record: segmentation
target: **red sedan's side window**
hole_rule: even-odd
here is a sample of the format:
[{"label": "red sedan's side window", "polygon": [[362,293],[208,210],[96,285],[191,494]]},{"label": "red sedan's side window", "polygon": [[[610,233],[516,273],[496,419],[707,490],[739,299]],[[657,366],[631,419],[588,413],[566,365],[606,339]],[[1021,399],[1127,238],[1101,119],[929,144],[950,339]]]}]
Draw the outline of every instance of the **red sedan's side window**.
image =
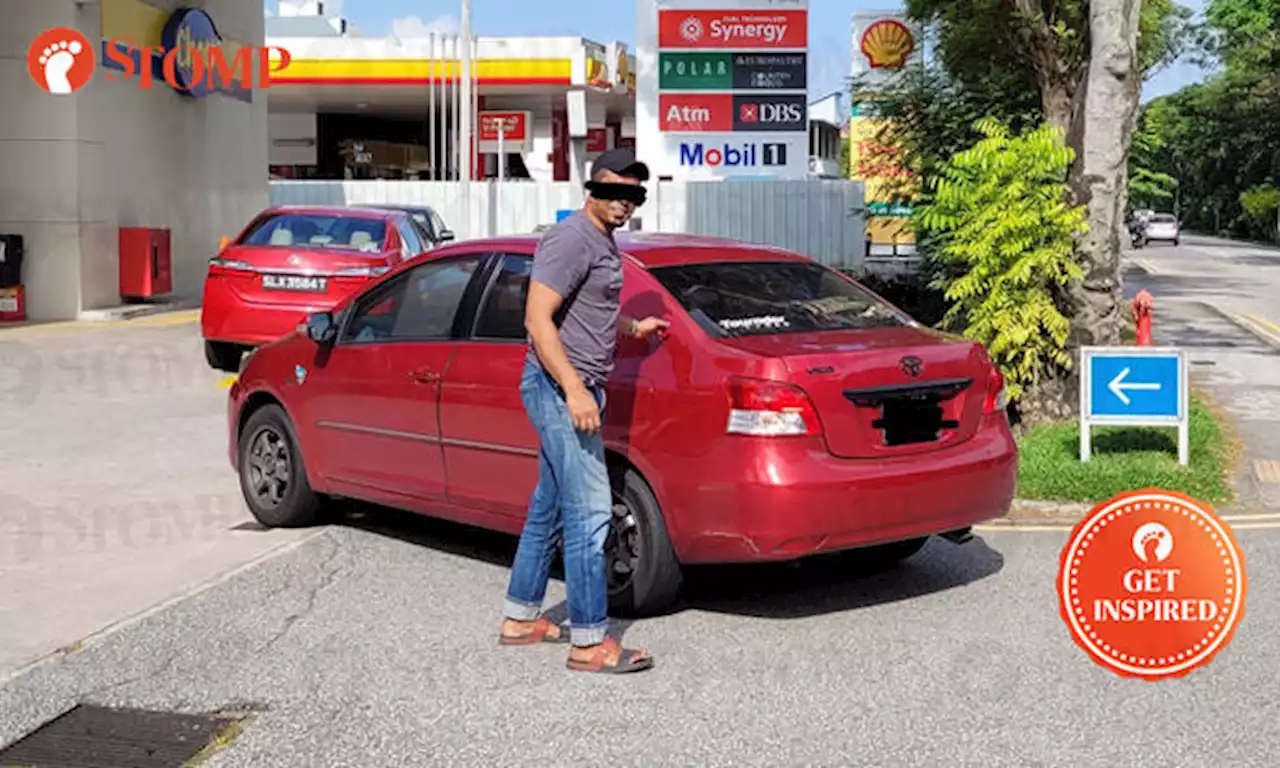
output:
[{"label": "red sedan's side window", "polygon": [[426,263],[400,275],[381,285],[357,303],[341,337],[340,343],[362,343],[438,339],[450,337],[464,295],[485,255],[481,254],[469,254]]}]

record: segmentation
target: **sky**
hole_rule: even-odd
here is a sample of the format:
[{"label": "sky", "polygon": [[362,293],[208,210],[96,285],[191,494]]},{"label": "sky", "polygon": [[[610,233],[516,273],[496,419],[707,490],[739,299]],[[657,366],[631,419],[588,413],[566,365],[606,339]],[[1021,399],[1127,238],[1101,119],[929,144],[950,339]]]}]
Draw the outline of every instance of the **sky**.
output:
[{"label": "sky", "polygon": [[[554,11],[558,3],[534,0],[471,0],[473,33],[488,36],[582,36],[604,44],[616,40],[632,44],[635,26],[634,4],[625,0],[599,0],[558,6],[566,10]],[[896,11],[902,4],[891,0],[810,0],[810,94],[813,99],[842,88],[851,63],[851,14],[856,11]],[[339,0],[347,18],[367,36],[382,36],[394,31],[402,37],[457,29],[460,4],[457,0]],[[1189,63],[1179,63],[1153,76],[1144,87],[1143,100],[1175,91],[1183,86],[1203,79],[1205,73]],[[1198,13],[1203,10],[1204,0],[1180,0]],[[275,12],[276,0],[266,0],[267,12]]]}]

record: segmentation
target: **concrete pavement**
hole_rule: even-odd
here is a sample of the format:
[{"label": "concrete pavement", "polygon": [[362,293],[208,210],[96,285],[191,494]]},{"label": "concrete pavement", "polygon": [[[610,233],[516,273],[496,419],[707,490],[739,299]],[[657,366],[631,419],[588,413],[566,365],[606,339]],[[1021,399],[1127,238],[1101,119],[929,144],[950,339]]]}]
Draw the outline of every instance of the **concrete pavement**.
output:
[{"label": "concrete pavement", "polygon": [[[659,657],[657,670],[623,678],[577,675],[564,670],[564,647],[499,648],[493,635],[515,539],[412,516],[358,508],[345,524],[297,533],[252,531],[225,458],[220,376],[204,367],[194,327],[178,322],[72,332],[0,334],[0,360],[17,360],[21,380],[0,378],[0,403],[29,443],[0,448],[6,482],[13,476],[24,512],[6,515],[12,499],[0,504],[0,554],[0,630],[0,650],[22,641],[27,627],[50,648],[218,577],[217,583],[0,685],[0,746],[80,702],[196,712],[244,708],[258,712],[239,737],[208,766],[487,765],[532,761],[632,765],[954,765],[958,766],[1205,765],[1271,766],[1280,747],[1280,707],[1269,692],[1280,687],[1280,647],[1269,640],[1280,614],[1280,596],[1266,586],[1280,578],[1280,531],[1259,490],[1258,517],[1232,519],[1244,549],[1251,584],[1245,618],[1232,643],[1212,664],[1184,679],[1154,684],[1120,679],[1089,661],[1069,637],[1057,609],[1054,583],[1064,526],[987,530],[962,548],[936,541],[898,570],[862,575],[840,558],[789,566],[693,569],[683,608],[668,616],[616,627],[630,645],[649,647]],[[1218,296],[1247,289],[1248,277],[1198,276],[1195,246],[1140,251],[1156,274],[1129,278],[1129,295],[1170,268],[1156,292],[1156,339],[1189,345],[1197,365],[1248,429],[1275,428],[1268,384],[1254,383],[1275,351],[1198,303],[1194,286],[1213,278]],[[12,610],[13,597],[43,585],[50,591]],[[290,547],[237,572],[225,573],[283,544]]]},{"label": "concrete pavement", "polygon": [[226,458],[225,391],[215,386],[222,377],[205,366],[194,313],[186,313],[115,324],[75,323],[0,330],[0,587],[0,680],[27,664],[201,584],[306,533],[256,530],[245,507]]},{"label": "concrete pavement", "polygon": [[[1270,693],[1280,687],[1280,646],[1270,641],[1280,614],[1280,595],[1265,586],[1280,580],[1280,529],[1241,532],[1252,585],[1245,618],[1232,643],[1212,664],[1184,679],[1155,684],[1121,679],[1095,665],[1070,641],[1054,600],[1054,576],[1065,533],[990,532],[962,547],[935,542],[897,571],[860,576],[836,561],[787,566],[696,570],[682,611],[620,628],[628,644],[649,647],[659,659],[656,670],[619,679],[565,671],[563,647],[499,648],[494,637],[513,541],[430,520],[379,515],[325,531],[324,535],[55,665],[42,667],[0,690],[0,745],[80,701],[190,712],[251,708],[258,713],[237,740],[207,764],[213,766],[595,765],[1198,766],[1220,759],[1236,766],[1271,766],[1280,747],[1280,705]],[[564,595],[557,581],[550,600]]]}]

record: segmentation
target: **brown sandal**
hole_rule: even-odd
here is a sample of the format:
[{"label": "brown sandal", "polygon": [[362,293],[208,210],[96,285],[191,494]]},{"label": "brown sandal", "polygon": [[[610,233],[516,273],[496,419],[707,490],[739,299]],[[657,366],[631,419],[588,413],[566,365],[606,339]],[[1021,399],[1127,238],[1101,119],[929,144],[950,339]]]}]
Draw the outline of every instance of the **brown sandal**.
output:
[{"label": "brown sandal", "polygon": [[532,630],[526,634],[518,635],[506,635],[500,633],[499,640],[500,645],[509,646],[519,646],[532,645],[541,643],[564,644],[568,642],[568,634],[562,627],[558,636],[550,634],[550,631],[557,626],[543,616],[536,621]]},{"label": "brown sandal", "polygon": [[[580,661],[570,657],[567,662],[567,668],[576,671],[612,674],[624,674],[653,668],[654,660],[646,651],[622,648],[616,639],[608,637],[594,649],[589,659]],[[607,659],[618,651],[617,663],[607,664]]]}]

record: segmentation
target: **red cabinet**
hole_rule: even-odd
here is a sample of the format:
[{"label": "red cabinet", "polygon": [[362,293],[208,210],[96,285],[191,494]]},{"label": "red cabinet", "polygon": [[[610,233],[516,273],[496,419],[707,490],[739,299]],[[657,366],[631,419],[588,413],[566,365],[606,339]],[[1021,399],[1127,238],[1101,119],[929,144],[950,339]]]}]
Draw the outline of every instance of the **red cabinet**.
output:
[{"label": "red cabinet", "polygon": [[122,227],[119,231],[119,287],[121,297],[127,299],[143,299],[172,293],[171,237],[169,229],[133,227]]}]

